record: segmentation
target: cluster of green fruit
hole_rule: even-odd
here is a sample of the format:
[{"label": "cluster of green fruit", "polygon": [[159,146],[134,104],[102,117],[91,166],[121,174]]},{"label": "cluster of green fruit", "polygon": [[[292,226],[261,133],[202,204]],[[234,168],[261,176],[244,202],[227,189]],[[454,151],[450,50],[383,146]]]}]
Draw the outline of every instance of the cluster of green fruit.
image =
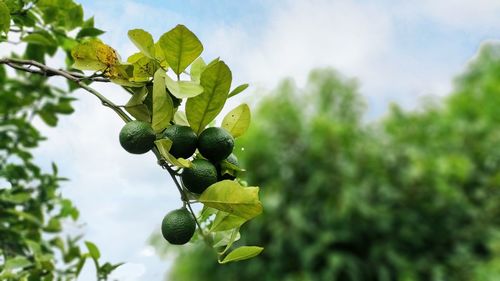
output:
[{"label": "cluster of green fruit", "polygon": [[[224,163],[238,167],[238,160],[232,152],[234,147],[234,137],[224,129],[219,127],[208,127],[199,136],[188,126],[174,125],[169,125],[157,138],[167,138],[173,142],[169,152],[173,157],[187,159],[192,157],[198,148],[199,154],[196,154],[191,167],[182,169],[181,177],[184,188],[195,194],[200,194],[213,184],[219,181],[235,179],[234,171],[230,172],[226,169]],[[162,224],[162,233],[165,239],[172,244],[180,245],[189,242],[195,232],[196,226],[193,216],[184,206],[167,214],[164,218]],[[157,136],[149,123],[135,120],[127,123],[120,132],[119,138],[121,146],[127,151],[134,154],[144,154],[152,149]]]}]

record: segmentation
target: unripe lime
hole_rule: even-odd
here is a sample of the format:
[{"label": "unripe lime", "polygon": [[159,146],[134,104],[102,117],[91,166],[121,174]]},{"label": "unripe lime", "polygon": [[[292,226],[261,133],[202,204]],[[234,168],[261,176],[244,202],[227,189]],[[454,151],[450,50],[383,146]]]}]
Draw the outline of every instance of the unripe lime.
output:
[{"label": "unripe lime", "polygon": [[171,125],[163,131],[162,136],[167,138],[172,141],[172,146],[170,150],[170,154],[177,158],[181,157],[186,159],[193,155],[196,149],[197,145],[197,136],[195,132],[191,128],[187,126],[175,125]]},{"label": "unripe lime", "polygon": [[150,124],[146,122],[134,120],[127,123],[121,130],[119,136],[119,140],[122,147],[127,151],[134,154],[142,154],[147,152],[153,148],[156,137],[155,133]]},{"label": "unripe lime", "polygon": [[198,150],[200,151],[201,155],[215,163],[227,158],[232,152],[234,145],[234,139],[232,135],[224,129],[219,127],[211,127],[206,129],[199,135],[198,142]]},{"label": "unripe lime", "polygon": [[203,159],[196,159],[192,161],[192,167],[183,169],[181,176],[182,181],[185,187],[191,192],[195,193],[200,194],[208,187],[213,184],[217,182],[217,171],[214,165],[208,161]]},{"label": "unripe lime", "polygon": [[186,243],[190,241],[194,233],[196,228],[196,224],[194,219],[191,213],[184,207],[170,212],[163,218],[161,229],[163,237],[170,243],[176,245],[181,245]]}]

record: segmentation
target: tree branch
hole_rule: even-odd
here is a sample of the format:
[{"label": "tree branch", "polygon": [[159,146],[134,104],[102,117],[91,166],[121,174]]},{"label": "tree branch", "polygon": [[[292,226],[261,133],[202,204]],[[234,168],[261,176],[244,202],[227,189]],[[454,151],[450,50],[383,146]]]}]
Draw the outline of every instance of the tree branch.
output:
[{"label": "tree branch", "polygon": [[99,76],[91,75],[93,76],[88,76],[78,73],[70,72],[65,70],[53,68],[39,62],[32,60],[26,60],[11,58],[0,59],[0,64],[4,64],[17,70],[49,77],[54,76],[61,76],[77,84],[81,88],[94,95],[101,101],[103,105],[111,109],[120,116],[124,122],[128,122],[132,120],[122,109],[97,91],[84,83],[84,81],[105,82],[110,82],[109,79]]},{"label": "tree branch", "polygon": [[[36,74],[43,75],[48,77],[55,76],[62,76],[74,82],[81,81],[105,82],[109,82],[111,81],[107,78],[100,76],[93,75],[89,76],[85,76],[84,74],[58,69],[53,68],[39,62],[32,60],[28,60],[9,58],[0,59],[0,64],[4,64],[8,65],[13,68],[23,71]],[[36,67],[34,69],[30,67]]]}]

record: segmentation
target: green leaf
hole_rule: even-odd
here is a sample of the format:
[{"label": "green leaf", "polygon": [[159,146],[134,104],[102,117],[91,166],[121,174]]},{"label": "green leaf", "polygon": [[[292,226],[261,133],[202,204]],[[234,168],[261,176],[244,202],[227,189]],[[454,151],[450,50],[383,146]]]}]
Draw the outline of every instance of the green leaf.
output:
[{"label": "green leaf", "polygon": [[229,93],[228,98],[231,97],[232,97],[242,92],[248,88],[249,86],[249,84],[243,84],[241,85],[240,85],[234,89]]},{"label": "green leaf", "polygon": [[167,64],[166,58],[164,52],[161,47],[159,43],[157,43],[154,45],[155,51],[155,59],[160,62],[160,66],[164,68],[164,69],[168,69],[169,67],[168,62]]},{"label": "green leaf", "polygon": [[24,221],[23,220],[31,223],[37,226],[42,226],[42,223],[39,218],[29,213],[12,209],[8,209],[4,211],[7,213],[12,214],[17,216],[17,220],[22,221]]},{"label": "green leaf", "polygon": [[233,164],[226,160],[224,160],[220,162],[221,168],[221,170],[231,170],[239,172],[245,172],[246,170]]},{"label": "green leaf", "polygon": [[172,94],[174,96],[180,99],[194,97],[199,95],[203,93],[203,87],[197,83],[196,82],[188,81],[175,81],[171,78],[168,76],[165,77],[166,85],[167,87]]},{"label": "green leaf", "polygon": [[36,8],[40,9],[44,21],[46,25],[50,24],[50,25],[63,28],[67,30],[72,30],[77,27],[81,26],[83,23],[83,10],[82,6],[77,4],[73,1],[67,0],[68,1],[58,0],[40,0],[35,2]]},{"label": "green leaf", "polygon": [[188,160],[183,158],[176,158],[172,155],[169,152],[170,149],[172,145],[172,141],[167,138],[166,138],[158,140],[154,142],[164,160],[175,166],[185,168],[190,168],[192,165],[191,161]]},{"label": "green leaf", "polygon": [[44,229],[44,231],[51,233],[53,233],[60,232],[62,229],[61,223],[59,219],[54,217],[50,219],[47,225]]},{"label": "green leaf", "polygon": [[231,229],[231,230],[215,232],[213,235],[213,247],[216,248],[220,247],[229,246],[230,247],[234,242],[238,241],[241,237],[239,230],[239,228],[235,228],[237,229]]},{"label": "green leaf", "polygon": [[208,187],[199,197],[199,201],[205,205],[243,218],[248,220],[258,215],[262,212],[262,205],[258,197],[259,187],[244,187],[235,181],[225,180],[216,183]]},{"label": "green leaf", "polygon": [[91,28],[95,27],[94,23],[95,24],[94,18],[93,16],[89,18],[83,22],[82,27],[83,28]]},{"label": "green leaf", "polygon": [[254,257],[258,255],[262,252],[264,248],[256,246],[243,246],[238,248],[237,248],[231,252],[221,261],[218,262],[222,264],[238,261],[249,259]]},{"label": "green leaf", "polygon": [[0,201],[8,202],[17,204],[21,204],[31,199],[31,194],[26,191],[20,193],[12,194],[6,193],[8,194],[1,194],[0,197]]},{"label": "green leaf", "polygon": [[15,258],[9,259],[5,262],[4,269],[6,271],[13,271],[17,270],[22,269],[31,265],[33,264],[26,258],[21,256],[16,256]]},{"label": "green leaf", "polygon": [[85,244],[87,248],[92,259],[97,260],[100,258],[100,253],[98,247],[93,243],[89,241],[85,241]]},{"label": "green leaf", "polygon": [[146,87],[142,87],[140,91],[136,92],[130,99],[125,106],[126,111],[128,112],[134,117],[138,120],[146,122],[151,122],[151,115],[147,106],[143,103],[148,94],[147,89]]},{"label": "green leaf", "polygon": [[250,124],[251,115],[249,107],[247,104],[242,104],[230,111],[224,118],[222,122],[222,128],[226,129],[234,138],[236,138],[244,134],[248,128]]},{"label": "green leaf", "polygon": [[198,57],[192,64],[190,70],[191,81],[198,82],[200,81],[201,74],[206,67],[206,63],[204,61],[201,57]]},{"label": "green leaf", "polygon": [[73,67],[77,69],[84,70],[88,70],[101,71],[111,66],[118,64],[118,57],[115,50],[102,42],[98,39],[92,38],[94,39],[89,39],[79,44],[72,50],[71,54],[75,62],[74,63]]},{"label": "green leaf", "polygon": [[210,229],[210,231],[216,232],[219,231],[224,231],[229,230],[234,228],[238,228],[242,225],[247,221],[247,219],[221,211],[218,211]]},{"label": "green leaf", "polygon": [[30,34],[22,38],[22,41],[38,45],[49,46],[57,46],[57,41],[53,38],[51,34],[46,31],[40,30],[42,31],[37,31]]},{"label": "green leaf", "polygon": [[9,31],[10,27],[10,20],[11,20],[9,8],[7,6],[3,1],[0,1],[0,32],[4,32],[6,35]]},{"label": "green leaf", "polygon": [[46,124],[51,127],[55,127],[57,125],[58,121],[58,119],[54,112],[46,110],[40,110],[38,113],[38,115],[45,123]]},{"label": "green leaf", "polygon": [[77,39],[79,39],[87,37],[96,37],[105,33],[104,31],[93,27],[89,27],[87,28],[82,28],[78,33],[76,36]]},{"label": "green leaf", "polygon": [[84,264],[85,264],[86,260],[87,259],[83,258],[81,259],[80,259],[76,266],[76,276],[79,276],[80,273],[83,268]]},{"label": "green leaf", "polygon": [[169,124],[170,121],[173,117],[174,111],[173,102],[171,98],[167,93],[166,89],[165,80],[166,75],[163,69],[159,68],[154,74],[153,89],[153,101],[152,126],[155,132],[159,133],[165,129]]},{"label": "green leaf", "polygon": [[154,58],[155,56],[155,51],[154,42],[153,38],[151,34],[141,29],[134,29],[128,31],[128,36],[129,38],[136,47],[144,54],[148,57],[150,58]]},{"label": "green leaf", "polygon": [[139,52],[137,53],[135,53],[127,58],[127,62],[133,64],[140,60],[141,59],[145,57],[143,53]]},{"label": "green leaf", "polygon": [[177,111],[176,111],[174,115],[174,119],[173,119],[175,124],[185,126],[189,126],[186,115],[184,111],[179,110]]},{"label": "green leaf", "polygon": [[165,54],[165,58],[169,65],[178,76],[203,52],[203,47],[196,35],[183,25],[177,25],[176,27],[161,36],[159,40],[159,44]]},{"label": "green leaf", "polygon": [[203,206],[203,207],[198,218],[198,219],[200,222],[204,222],[211,216],[217,214],[218,210],[205,206]]},{"label": "green leaf", "polygon": [[220,112],[225,104],[232,80],[232,75],[230,70],[223,61],[217,61],[214,63],[209,64],[202,74],[200,79],[200,83],[204,90],[202,94],[193,98],[188,98],[186,105],[186,110],[187,118],[193,130],[199,134]]}]

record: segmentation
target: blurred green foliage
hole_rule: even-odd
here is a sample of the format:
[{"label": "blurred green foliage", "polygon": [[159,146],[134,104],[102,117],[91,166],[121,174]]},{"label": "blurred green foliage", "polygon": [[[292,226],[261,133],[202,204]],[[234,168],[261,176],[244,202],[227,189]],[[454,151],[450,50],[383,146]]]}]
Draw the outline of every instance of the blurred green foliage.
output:
[{"label": "blurred green foliage", "polygon": [[[75,280],[87,259],[92,259],[96,268],[96,280],[105,280],[108,276],[119,264],[103,263],[99,261],[100,255],[98,248],[91,242],[85,242],[86,250],[80,237],[63,232],[65,223],[78,220],[79,212],[70,200],[61,195],[61,182],[67,180],[58,174],[57,164],[53,163],[49,172],[42,169],[34,158],[33,152],[45,138],[33,121],[41,120],[48,126],[55,127],[62,115],[70,114],[74,111],[72,104],[75,99],[70,93],[77,88],[75,84],[69,84],[68,88],[54,86],[47,76],[13,70],[16,66],[4,61],[0,65],[0,280],[30,281],[61,280]],[[104,32],[94,27],[93,17],[84,21],[82,6],[71,0],[0,0],[0,47],[18,51],[11,54],[9,58],[33,60],[38,63],[45,63],[46,58],[55,56],[57,52],[66,54],[66,66],[69,70],[72,61],[70,54],[71,48],[84,38],[96,36]]]},{"label": "blurred green foliage", "polygon": [[168,279],[177,281],[246,280],[326,280],[352,281],[359,280],[389,281],[436,280],[481,281],[500,280],[500,248],[498,236],[500,221],[500,45],[484,46],[465,73],[456,79],[454,90],[443,102],[423,105],[418,111],[408,112],[395,105],[383,120],[369,124],[361,120],[364,106],[355,81],[344,78],[332,70],[314,70],[305,89],[298,89],[291,81],[285,81],[261,103],[248,133],[239,144],[244,149],[238,155],[245,168],[251,171],[246,178],[250,184],[260,184],[265,213],[244,226],[246,235],[242,243],[264,245],[265,249],[261,256],[249,261],[221,266],[216,264],[205,248],[195,246],[181,252]]}]

